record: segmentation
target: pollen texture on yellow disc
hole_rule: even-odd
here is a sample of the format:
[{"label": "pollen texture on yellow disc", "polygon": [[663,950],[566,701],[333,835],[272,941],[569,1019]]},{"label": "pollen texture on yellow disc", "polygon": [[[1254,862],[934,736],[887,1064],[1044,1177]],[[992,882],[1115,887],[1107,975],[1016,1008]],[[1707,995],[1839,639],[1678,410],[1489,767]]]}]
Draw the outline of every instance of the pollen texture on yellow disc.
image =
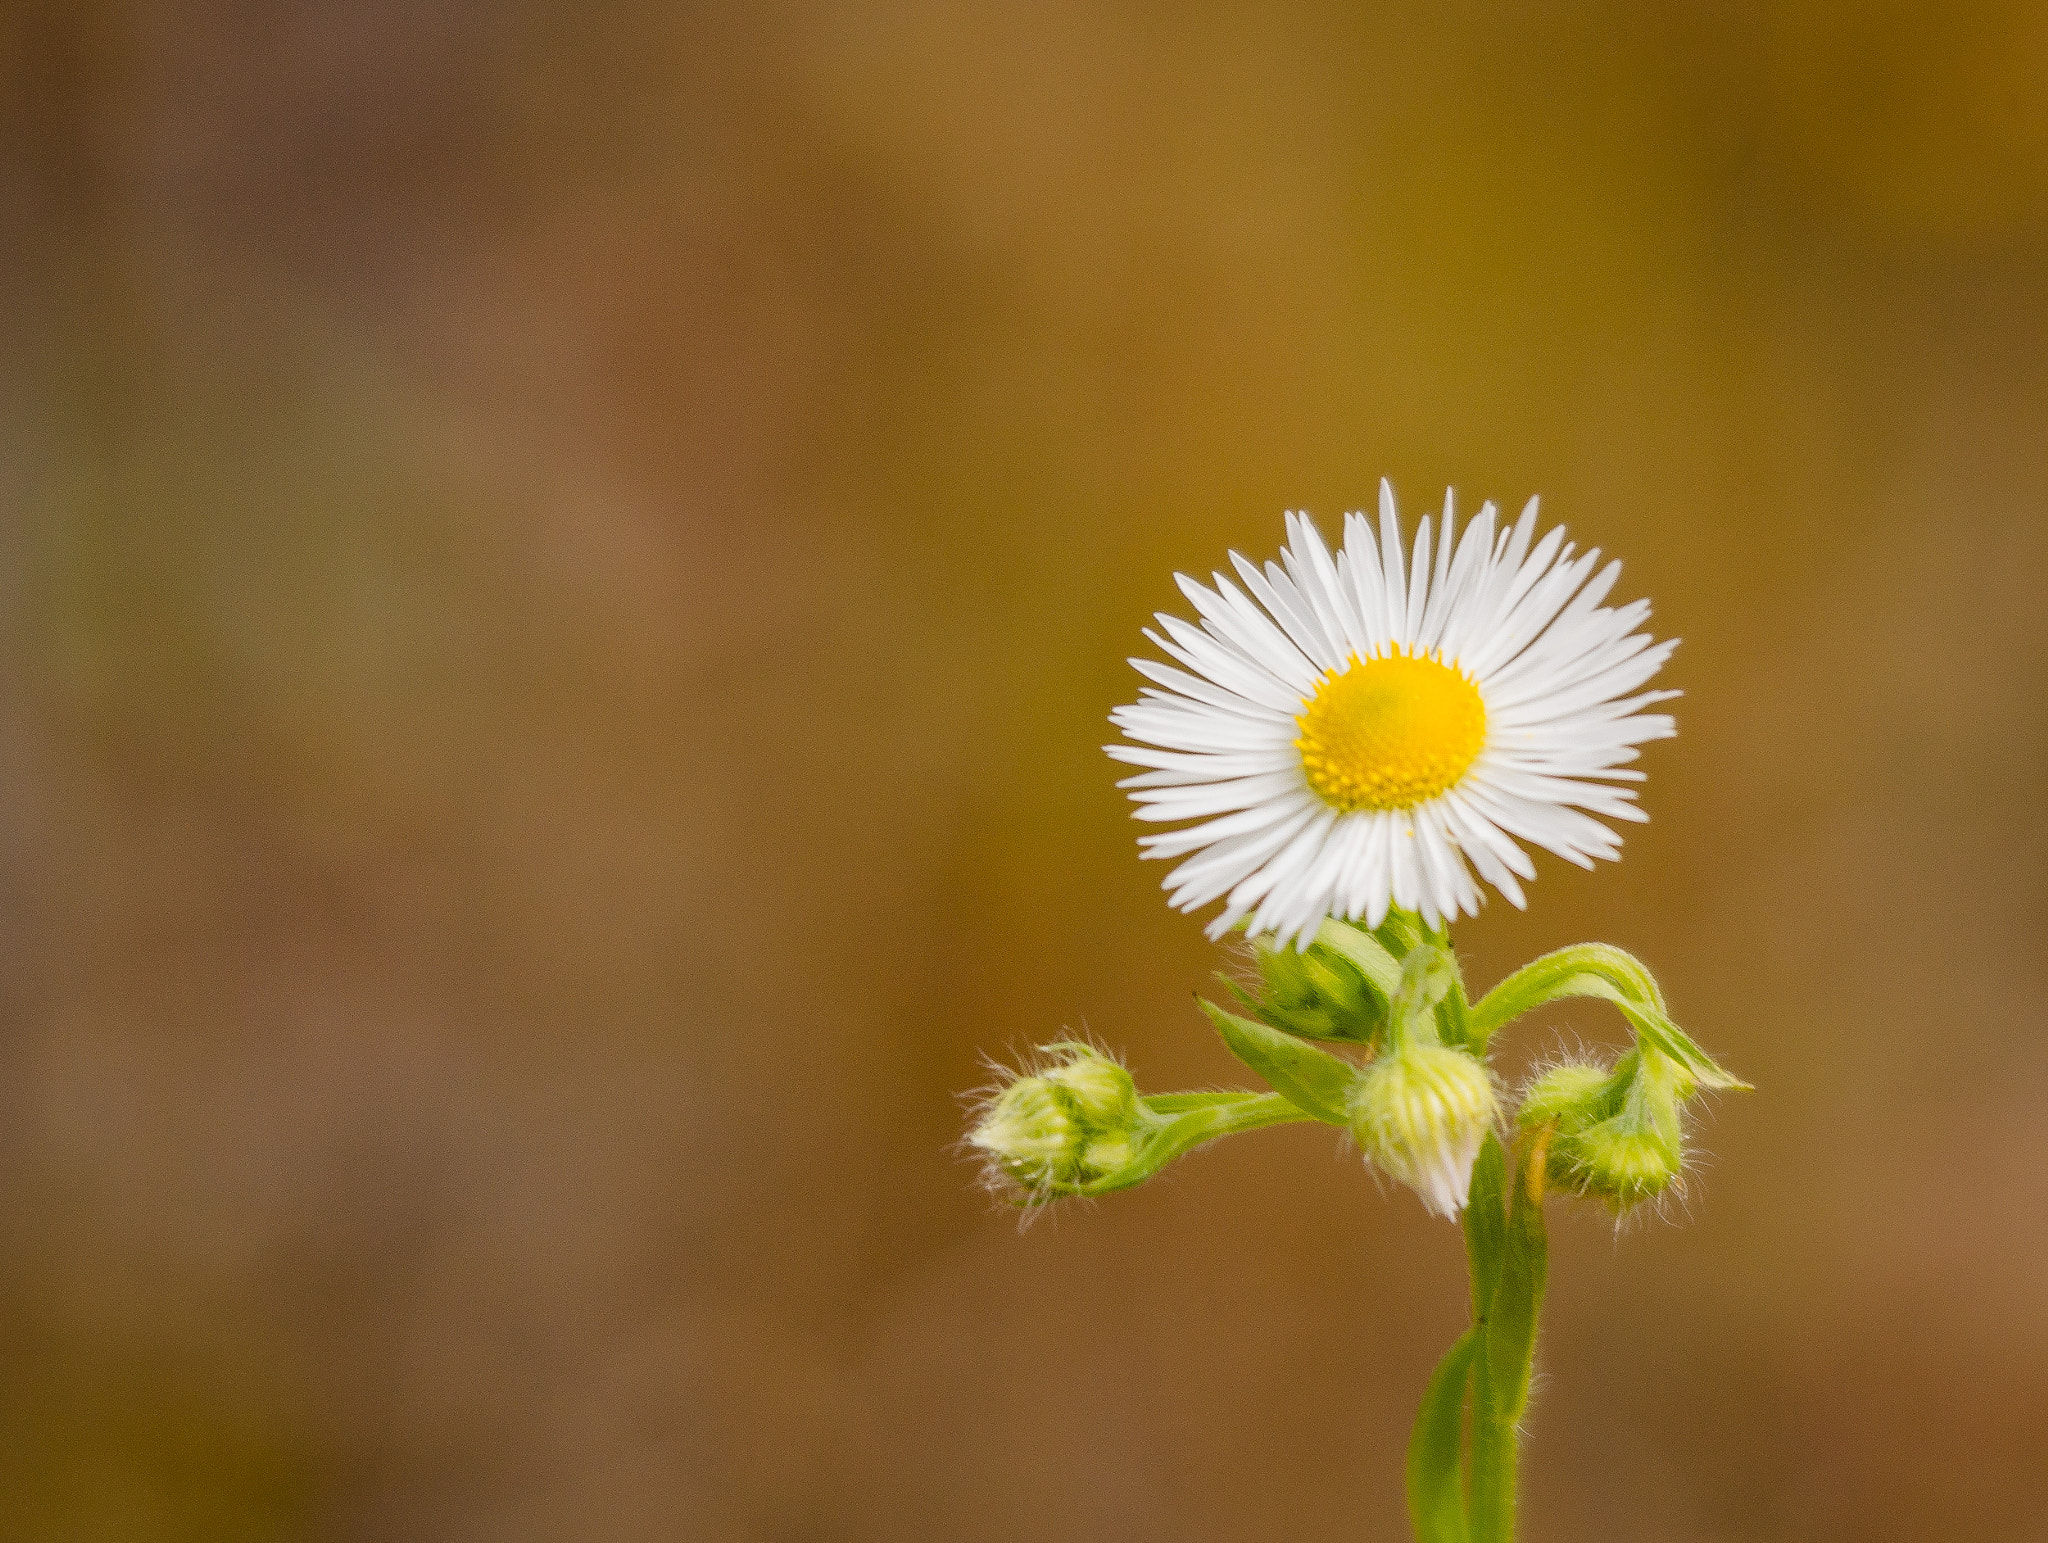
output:
[{"label": "pollen texture on yellow disc", "polygon": [[1476,685],[1459,671],[1434,659],[1395,654],[1363,659],[1354,654],[1346,667],[1326,674],[1296,721],[1301,733],[1297,741],[1309,787],[1330,805],[1342,811],[1406,809],[1445,792],[1461,778],[1482,750],[1486,735],[1486,707]]}]

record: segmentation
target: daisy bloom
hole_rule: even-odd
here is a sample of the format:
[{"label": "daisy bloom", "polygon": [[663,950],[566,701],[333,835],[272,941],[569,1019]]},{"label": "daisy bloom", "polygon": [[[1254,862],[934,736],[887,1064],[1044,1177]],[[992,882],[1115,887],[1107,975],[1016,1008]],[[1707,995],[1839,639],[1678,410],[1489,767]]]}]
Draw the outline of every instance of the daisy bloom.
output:
[{"label": "daisy bloom", "polygon": [[1306,947],[1326,915],[1379,924],[1392,906],[1417,912],[1432,926],[1478,909],[1482,894],[1473,871],[1519,907],[1533,869],[1524,841],[1585,867],[1619,856],[1620,838],[1598,818],[1643,820],[1630,788],[1637,745],[1675,733],[1671,717],[1642,709],[1679,693],[1641,690],[1677,646],[1640,633],[1649,605],[1603,606],[1621,567],[1566,543],[1560,527],[1536,540],[1537,499],[1505,530],[1489,502],[1458,537],[1448,494],[1438,533],[1424,517],[1410,553],[1404,550],[1391,488],[1382,481],[1378,538],[1362,513],[1346,516],[1343,547],[1333,556],[1306,514],[1287,514],[1288,545],[1262,569],[1231,553],[1241,587],[1219,572],[1210,587],[1176,576],[1201,624],[1162,614],[1147,638],[1177,665],[1131,660],[1153,684],[1111,718],[1130,742],[1106,747],[1111,757],[1146,770],[1123,781],[1144,820],[1200,822],[1140,839],[1147,858],[1185,858],[1165,883],[1180,910],[1225,900],[1208,933],[1216,938],[1240,922]]}]

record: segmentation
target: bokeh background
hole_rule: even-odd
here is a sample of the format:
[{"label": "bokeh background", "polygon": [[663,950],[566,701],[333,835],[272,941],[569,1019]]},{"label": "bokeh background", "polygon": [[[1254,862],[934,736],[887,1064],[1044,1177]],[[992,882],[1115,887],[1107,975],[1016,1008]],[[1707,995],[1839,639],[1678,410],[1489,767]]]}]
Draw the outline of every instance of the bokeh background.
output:
[{"label": "bokeh background", "polygon": [[[1759,1088],[1714,1107],[1684,1207],[1628,1230],[1561,1205],[1527,1480],[1530,1542],[2048,1538],[2048,1052],[2036,982],[2048,955],[2048,11],[2036,4],[746,5],[11,0],[0,21],[0,1532],[3,1543],[312,1541],[1400,1539],[1400,1449],[1422,1382],[1463,1319],[1459,1240],[1316,1127],[1241,1137],[1140,1190],[1018,1231],[951,1148],[980,1060],[1085,1027],[1159,1090],[1243,1081],[1189,1003],[1221,959],[1160,897],[1099,746],[1172,572],[1275,549],[1284,508],[1336,522],[1390,475],[1411,512],[1536,493],[1680,634],[1681,738],[1647,752],[1649,823],[1596,875],[1545,859],[1527,914],[1497,902],[1458,939],[1480,985],[1550,945],[1601,937],[1653,960],[1684,1024]],[[1524,1054],[1620,1037],[1590,1005],[1523,1031]]]}]

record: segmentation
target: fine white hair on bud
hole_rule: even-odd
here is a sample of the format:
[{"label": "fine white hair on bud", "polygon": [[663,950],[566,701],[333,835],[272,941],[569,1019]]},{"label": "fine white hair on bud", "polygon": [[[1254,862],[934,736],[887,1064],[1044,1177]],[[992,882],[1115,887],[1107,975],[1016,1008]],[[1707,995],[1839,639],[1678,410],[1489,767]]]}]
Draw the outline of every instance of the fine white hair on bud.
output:
[{"label": "fine white hair on bud", "polygon": [[1551,1124],[1567,1131],[1580,1129],[1612,1112],[1612,1106],[1618,1105],[1619,1095],[1613,1092],[1611,1075],[1607,1067],[1569,1059],[1551,1067],[1532,1080],[1524,1090],[1516,1115],[1517,1124],[1527,1129]]},{"label": "fine white hair on bud", "polygon": [[1132,1077],[1118,1062],[1089,1044],[1067,1041],[1040,1047],[1049,1060],[1019,1072],[1003,1072],[1005,1080],[980,1100],[964,1141],[986,1159],[991,1187],[1009,1191],[1014,1185],[1041,1197],[1065,1193],[1123,1168],[1133,1160],[1144,1123]]},{"label": "fine white hair on bud", "polygon": [[1644,1201],[1655,1199],[1681,1179],[1684,1159],[1682,1145],[1675,1131],[1661,1130],[1623,1115],[1561,1138],[1553,1144],[1550,1161],[1553,1172],[1578,1193],[1599,1199],[1618,1217]]},{"label": "fine white hair on bud", "polygon": [[1486,1135],[1499,1123],[1500,1103],[1492,1076],[1484,1065],[1463,1051],[1417,1041],[1391,1050],[1369,1066],[1353,1087],[1348,1111],[1350,1131],[1370,1161],[1389,1176],[1413,1189],[1431,1213],[1453,1220],[1465,1205],[1474,1165]]},{"label": "fine white hair on bud", "polygon": [[1081,1150],[1086,1138],[1068,1100],[1062,1098],[1044,1077],[1026,1075],[1013,1081],[997,1095],[969,1132],[966,1139],[1014,1181],[1030,1189],[1043,1189],[1070,1183],[1077,1177]]}]

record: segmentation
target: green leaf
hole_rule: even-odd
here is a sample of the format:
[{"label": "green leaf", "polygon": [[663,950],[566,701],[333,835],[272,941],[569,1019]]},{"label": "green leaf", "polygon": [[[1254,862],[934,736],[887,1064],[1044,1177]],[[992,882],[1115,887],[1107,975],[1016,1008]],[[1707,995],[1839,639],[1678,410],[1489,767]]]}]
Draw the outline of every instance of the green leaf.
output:
[{"label": "green leaf", "polygon": [[1617,1002],[1617,1006],[1630,1021],[1641,1039],[1687,1070],[1702,1087],[1736,1091],[1751,1091],[1753,1087],[1729,1074],[1673,1022],[1661,1013],[1624,1002]]},{"label": "green leaf", "polygon": [[1469,1329],[1450,1347],[1430,1379],[1411,1436],[1406,1459],[1407,1496],[1410,1516],[1418,1543],[1467,1543],[1468,1535],[1461,1471],[1464,1406],[1478,1344],[1477,1330]]},{"label": "green leaf", "polygon": [[1197,1002],[1215,1026],[1231,1052],[1301,1110],[1316,1119],[1340,1126],[1347,1124],[1346,1107],[1350,1090],[1359,1075],[1356,1066],[1306,1041],[1259,1022],[1234,1015],[1202,998]]}]

